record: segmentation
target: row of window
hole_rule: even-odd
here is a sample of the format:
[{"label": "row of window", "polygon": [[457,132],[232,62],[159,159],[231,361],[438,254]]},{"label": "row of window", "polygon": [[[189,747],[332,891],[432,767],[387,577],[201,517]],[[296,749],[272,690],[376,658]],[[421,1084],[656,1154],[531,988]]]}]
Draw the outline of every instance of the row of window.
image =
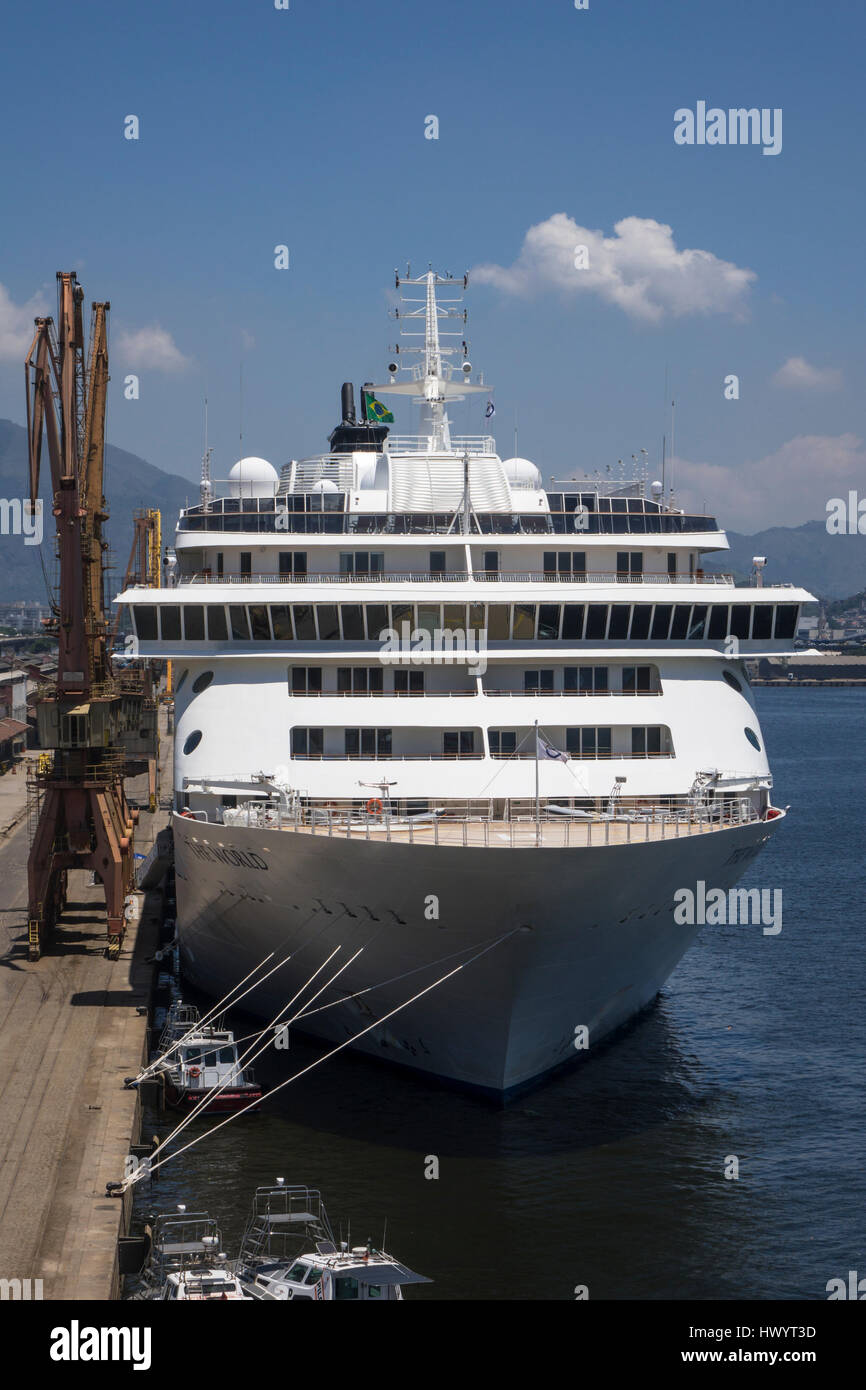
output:
[{"label": "row of window", "polygon": [[[374,667],[336,667],[337,693],[362,695],[384,693],[384,668]],[[610,690],[608,666],[564,666],[562,670],[562,689],[567,693],[606,693]],[[323,693],[322,668],[317,666],[292,666],[289,673],[290,690],[296,695],[315,695]],[[630,693],[649,692],[659,687],[654,683],[654,669],[650,666],[623,666],[621,690]],[[555,668],[523,670],[523,688],[525,693],[545,693],[557,690]],[[393,673],[393,691],[397,694],[425,694],[425,671],[396,669]]]},{"label": "row of window", "polygon": [[[385,552],[359,550],[339,553],[339,574],[344,575],[375,575],[385,573]],[[565,575],[576,576],[587,575],[587,551],[544,551],[543,556],[543,573],[551,577]],[[281,577],[308,576],[307,551],[278,551],[278,572]],[[616,573],[623,577],[644,575],[644,551],[629,552],[616,552]],[[443,550],[430,550],[427,560],[430,575],[447,574],[447,552]],[[502,553],[496,550],[482,552],[482,569],[485,574],[500,574]],[[239,551],[238,556],[238,574],[242,577],[252,577],[252,551]],[[215,553],[215,571],[218,576],[225,575],[224,552],[219,551]],[[667,556],[667,575],[677,574],[677,553],[671,551]],[[694,567],[693,557],[690,557],[690,570]]]},{"label": "row of window", "polygon": [[[448,535],[454,532],[454,513],[344,513],[340,495],[325,494],[312,497],[319,504],[298,512],[238,514],[203,513],[191,509],[180,517],[177,530],[185,532],[272,534]],[[557,534],[661,535],[714,532],[719,529],[715,519],[701,515],[577,513],[566,510],[547,513],[472,512],[471,533],[475,535],[534,535]]]},{"label": "row of window", "polygon": [[[344,728],[344,757],[351,758],[388,759],[393,756],[392,730],[380,728]],[[612,727],[580,727],[565,729],[565,751],[572,757],[582,759],[612,758]],[[618,751],[616,757],[640,758],[667,755],[671,750],[669,730],[661,726],[632,727],[630,731],[631,753]],[[442,734],[442,758],[481,758],[483,745],[479,730],[446,730]],[[324,732],[322,728],[296,727],[291,730],[291,756],[296,759],[324,758]],[[490,755],[495,758],[509,758],[518,751],[518,730],[492,730],[488,732]]]},{"label": "row of window", "polygon": [[437,631],[485,633],[487,642],[522,641],[726,640],[730,635],[742,640],[793,639],[799,610],[797,604],[647,604],[410,604],[346,604],[132,605],[137,637],[143,641],[291,641],[382,641],[386,629]]}]

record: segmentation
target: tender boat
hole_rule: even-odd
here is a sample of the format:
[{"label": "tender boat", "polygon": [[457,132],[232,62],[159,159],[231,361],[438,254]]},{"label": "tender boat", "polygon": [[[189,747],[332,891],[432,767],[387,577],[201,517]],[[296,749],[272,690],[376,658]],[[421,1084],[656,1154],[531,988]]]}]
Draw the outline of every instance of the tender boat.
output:
[{"label": "tender boat", "polygon": [[188,1213],[182,1204],[175,1213],[157,1215],[149,1232],[151,1244],[148,1259],[142,1272],[142,1288],[132,1297],[138,1300],[157,1301],[245,1301],[250,1297],[244,1292],[238,1277],[228,1266],[225,1255],[221,1250],[222,1240],[217,1221],[204,1213]]},{"label": "tender boat", "polygon": [[257,1188],[235,1268],[245,1292],[254,1299],[284,1301],[402,1300],[405,1285],[429,1283],[429,1279],[413,1272],[393,1257],[369,1243],[350,1249],[345,1241],[338,1247],[319,1191],[305,1186],[291,1186],[278,1178],[276,1185]]}]

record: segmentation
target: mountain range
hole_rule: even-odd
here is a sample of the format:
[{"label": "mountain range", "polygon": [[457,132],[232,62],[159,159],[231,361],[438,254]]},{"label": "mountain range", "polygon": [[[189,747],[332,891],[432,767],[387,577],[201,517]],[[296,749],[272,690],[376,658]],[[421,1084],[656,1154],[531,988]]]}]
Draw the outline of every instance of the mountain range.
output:
[{"label": "mountain range", "polygon": [[[862,591],[866,585],[866,554],[861,536],[828,535],[824,521],[810,521],[798,527],[774,527],[749,535],[728,531],[730,552],[704,561],[705,570],[732,572],[742,582],[750,577],[754,555],[766,556],[765,582],[769,584],[787,582],[803,586],[822,599],[839,599]],[[164,540],[170,541],[179,508],[198,498],[196,482],[165,472],[132,453],[107,444],[105,478],[111,518],[106,528],[114,567],[111,577],[115,590],[121,585],[131,544],[133,511],[153,506],[162,512]],[[0,602],[22,599],[46,600],[46,588],[38,546],[25,546],[20,536],[0,536]],[[27,484],[27,446],[25,429],[9,420],[0,419],[0,498],[24,498]],[[42,556],[50,579],[54,576],[51,511],[46,505]],[[44,455],[42,497],[46,500],[45,483],[50,475]]]}]

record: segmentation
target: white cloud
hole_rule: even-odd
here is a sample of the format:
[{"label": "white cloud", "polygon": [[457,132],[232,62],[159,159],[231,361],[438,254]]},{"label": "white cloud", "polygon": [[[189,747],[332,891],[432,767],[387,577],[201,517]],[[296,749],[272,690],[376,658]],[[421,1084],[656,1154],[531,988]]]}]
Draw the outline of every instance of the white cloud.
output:
[{"label": "white cloud", "polygon": [[828,390],[836,389],[841,386],[843,378],[840,370],[833,368],[818,368],[811,365],[802,356],[790,357],[778,370],[772,379],[777,386],[792,388]]},{"label": "white cloud", "polygon": [[838,436],[798,436],[783,444],[778,450],[758,460],[732,466],[675,459],[674,471],[677,504],[687,511],[706,511],[717,516],[721,526],[747,533],[777,525],[796,526],[808,521],[826,519],[826,502],[833,497],[846,497],[849,488],[861,491],[866,470],[866,452],[859,437],[848,433]]},{"label": "white cloud", "polygon": [[[510,293],[527,295],[550,289],[572,293],[594,293],[636,319],[654,322],[669,314],[677,317],[697,313],[732,313],[742,318],[755,272],[722,260],[706,250],[676,248],[671,227],[648,218],[626,217],[615,224],[613,237],[582,226],[565,213],[558,213],[528,230],[518,259],[509,267],[482,265],[473,269],[473,279]],[[587,247],[587,268],[575,269],[575,248]]]},{"label": "white cloud", "polygon": [[24,359],[33,339],[34,331],[34,317],[45,316],[51,312],[47,299],[41,291],[20,306],[14,304],[4,286],[0,284],[0,360],[18,362],[23,366]]},{"label": "white cloud", "polygon": [[190,360],[179,351],[170,333],[156,324],[132,332],[122,329],[117,336],[117,346],[121,356],[128,365],[142,370],[147,369],[157,371],[181,371],[190,366]]}]

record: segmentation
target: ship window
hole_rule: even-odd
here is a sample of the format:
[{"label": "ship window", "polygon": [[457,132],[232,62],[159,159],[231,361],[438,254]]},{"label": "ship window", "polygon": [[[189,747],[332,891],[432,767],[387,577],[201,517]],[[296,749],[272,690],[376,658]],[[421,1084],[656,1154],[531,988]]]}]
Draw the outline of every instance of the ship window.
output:
[{"label": "ship window", "polygon": [[317,614],[320,640],[338,640],[340,633],[336,605],[329,604],[327,605],[317,605]]},{"label": "ship window", "polygon": [[677,573],[677,556],[676,552],[669,552],[667,555],[667,571],[669,576],[675,576]]},{"label": "ship window", "polygon": [[182,688],[189,674],[187,667],[183,672],[176,684],[174,693],[177,694]]},{"label": "ship window", "polygon": [[431,574],[444,574],[446,571],[446,551],[430,551],[429,556],[429,569]]},{"label": "ship window", "polygon": [[225,610],[223,606],[210,606],[206,608],[208,638],[213,641],[225,641],[227,637],[227,628]]},{"label": "ship window", "polygon": [[509,624],[510,610],[508,605],[498,604],[490,604],[488,608],[488,640],[495,641],[509,640]]},{"label": "ship window", "polygon": [[392,755],[392,729],[361,728],[344,730],[344,749],[346,758],[388,759]]},{"label": "ship window", "polygon": [[499,572],[499,551],[483,551],[483,567],[486,574],[494,574]]},{"label": "ship window", "polygon": [[181,640],[181,630],[180,607],[176,605],[163,605],[161,609],[161,635],[163,640]]},{"label": "ship window", "polygon": [[776,607],[775,628],[774,635],[776,639],[792,639],[796,632],[799,607],[795,605],[780,605]]},{"label": "ship window", "polygon": [[484,631],[485,613],[485,608],[483,604],[469,604],[469,614],[468,631],[476,635]]},{"label": "ship window", "polygon": [[609,639],[614,640],[625,640],[628,636],[631,608],[627,605],[615,603],[612,607],[609,629]]},{"label": "ship window", "polygon": [[157,609],[151,605],[134,605],[132,609],[135,621],[136,632],[139,640],[148,641],[156,641],[158,636],[157,627]]},{"label": "ship window", "polygon": [[739,680],[730,672],[725,669],[722,673],[725,680],[733,689],[739,693],[742,693],[742,686]]},{"label": "ship window", "polygon": [[424,671],[415,671],[395,670],[394,675],[394,694],[424,694]]},{"label": "ship window", "polygon": [[664,604],[655,606],[651,634],[653,640],[667,640],[672,612],[672,605]]},{"label": "ship window", "polygon": [[364,631],[363,610],[361,605],[341,605],[340,609],[343,639],[355,641],[364,640]]},{"label": "ship window", "polygon": [[586,640],[603,640],[606,634],[608,609],[607,605],[591,604],[588,607],[586,630]]},{"label": "ship window", "polygon": [[191,754],[198,746],[202,738],[202,731],[196,730],[188,735],[183,745],[183,751],[184,755]]},{"label": "ship window", "polygon": [[360,551],[341,552],[339,558],[339,570],[340,574],[357,575],[364,575],[374,573],[380,573],[384,571],[384,552]]},{"label": "ship window", "polygon": [[335,1301],[346,1300],[356,1300],[360,1297],[358,1281],[353,1278],[347,1276],[345,1277],[337,1277],[334,1281],[334,1293]]},{"label": "ship window", "polygon": [[560,614],[561,610],[559,605],[543,604],[539,606],[538,640],[557,640],[559,636],[560,620]]},{"label": "ship window", "polygon": [[650,757],[660,755],[662,750],[662,727],[645,727],[647,728],[637,727],[631,729],[631,751],[633,757]]},{"label": "ship window", "polygon": [[236,640],[249,640],[250,634],[246,608],[242,606],[230,606],[229,611],[231,626],[232,638]]},{"label": "ship window", "polygon": [[515,605],[513,623],[513,640],[532,640],[535,636],[536,605]]},{"label": "ship window", "polygon": [[603,728],[578,727],[566,729],[566,751],[573,757],[586,759],[609,758],[611,754],[611,728]]},{"label": "ship window", "polygon": [[395,604],[391,606],[391,613],[392,617],[391,626],[401,635],[400,631],[401,627],[404,622],[409,624],[410,630],[416,626],[414,605],[400,604]]},{"label": "ship window", "polygon": [[289,605],[271,605],[271,619],[274,637],[278,641],[293,641],[293,628],[291,618],[291,610]]},{"label": "ship window", "polygon": [[643,571],[643,552],[617,552],[617,575],[619,579],[624,579],[632,575],[641,575]]},{"label": "ship window", "polygon": [[192,691],[196,694],[202,693],[212,682],[214,678],[214,671],[204,671],[194,681],[192,685]]},{"label": "ship window", "polygon": [[279,574],[284,577],[294,575],[307,575],[307,552],[284,552],[279,552]]},{"label": "ship window", "polygon": [[562,634],[563,640],[581,640],[583,632],[584,616],[584,605],[564,604]]},{"label": "ship window", "polygon": [[490,754],[494,757],[510,757],[516,752],[517,731],[505,731],[489,730],[489,738]]},{"label": "ship window", "polygon": [[652,606],[647,604],[634,605],[631,629],[631,640],[646,640],[649,636]]},{"label": "ship window", "polygon": [[250,605],[249,612],[252,629],[253,640],[271,640],[271,635],[267,607],[263,605]]},{"label": "ship window", "polygon": [[554,688],[554,671],[550,669],[524,671],[524,693],[539,693],[552,692]]},{"label": "ship window", "polygon": [[696,605],[693,609],[688,634],[688,640],[701,640],[703,639],[707,613],[707,605]]},{"label": "ship window", "polygon": [[202,605],[184,605],[184,634],[186,640],[204,641],[204,611]]},{"label": "ship window", "polygon": [[367,640],[382,642],[383,634],[389,627],[389,617],[387,605],[377,605],[369,605],[366,610],[367,620]]},{"label": "ship window", "polygon": [[323,730],[319,728],[293,728],[291,732],[291,752],[293,758],[321,758],[323,754]]},{"label": "ship window", "polygon": [[[458,631],[465,632],[466,624],[466,608],[464,604],[444,604],[443,629],[452,632]],[[420,622],[420,612],[419,615],[419,625],[424,626]]]},{"label": "ship window", "polygon": [[475,737],[473,729],[462,731],[447,731],[443,733],[443,753],[446,758],[465,757],[470,757],[474,755],[475,745]]},{"label": "ship window", "polygon": [[758,639],[766,640],[772,636],[773,606],[768,604],[756,604],[754,610],[752,636],[753,640]]},{"label": "ship window", "polygon": [[293,605],[293,620],[295,629],[296,639],[300,641],[316,641],[316,630],[312,607],[308,605]]},{"label": "ship window", "polygon": [[711,640],[720,640],[726,637],[728,629],[728,605],[716,604],[710,607],[710,617],[708,635]]},{"label": "ship window", "polygon": [[757,751],[761,752],[761,745],[756,733],[751,728],[747,727],[743,730],[748,741]]},{"label": "ship window", "polygon": [[418,629],[427,633],[432,637],[440,626],[440,607],[436,605],[419,605],[418,614]]},{"label": "ship window", "polygon": [[240,572],[241,577],[251,577],[251,552],[240,552],[239,556]]},{"label": "ship window", "polygon": [[294,667],[290,668],[291,690],[294,695],[316,694],[322,693],[322,673],[319,667]]},{"label": "ship window", "polygon": [[743,604],[734,604],[731,609],[731,622],[730,626],[731,634],[740,639],[749,639],[751,609],[749,605]]},{"label": "ship window", "polygon": [[670,634],[671,640],[682,640],[686,638],[689,628],[689,622],[691,611],[690,605],[681,605],[679,604],[674,607],[674,611]]},{"label": "ship window", "polygon": [[648,666],[627,666],[623,668],[622,681],[622,688],[624,692],[649,692],[652,688],[652,668]]}]

